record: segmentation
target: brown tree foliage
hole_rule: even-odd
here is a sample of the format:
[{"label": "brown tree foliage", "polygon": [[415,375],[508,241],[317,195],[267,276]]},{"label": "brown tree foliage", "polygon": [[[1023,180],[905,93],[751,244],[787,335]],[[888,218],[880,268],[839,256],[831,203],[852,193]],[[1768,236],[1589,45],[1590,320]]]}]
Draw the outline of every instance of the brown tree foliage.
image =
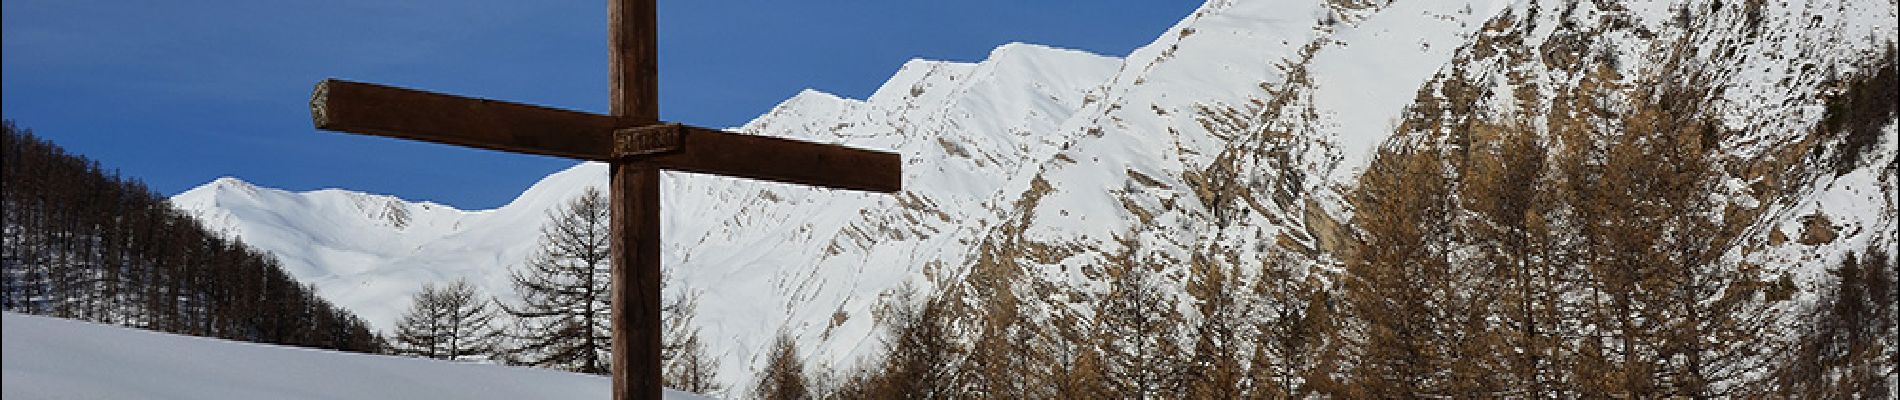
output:
[{"label": "brown tree foliage", "polygon": [[1761,269],[1722,260],[1739,229],[1725,225],[1714,197],[1721,174],[1710,147],[1725,134],[1700,111],[1708,93],[1692,73],[1670,71],[1628,87],[1612,68],[1597,68],[1569,94],[1574,101],[1547,116],[1548,137],[1515,120],[1419,118],[1407,126],[1415,133],[1394,137],[1367,169],[1353,198],[1363,246],[1347,262],[1344,293],[1348,307],[1338,350],[1352,366],[1328,393],[1350,397],[1568,397],[1598,393],[1623,397],[1759,395],[1766,386],[1756,372],[1766,366],[1777,343],[1769,328],[1782,287]]},{"label": "brown tree foliage", "polygon": [[1343,327],[1352,380],[1337,396],[1387,398],[1492,395],[1497,389],[1491,356],[1498,353],[1487,318],[1492,304],[1472,269],[1455,257],[1452,224],[1457,211],[1449,167],[1432,147],[1388,146],[1387,151],[1374,161],[1361,178],[1363,189],[1354,199],[1365,245],[1348,262],[1344,291],[1350,322]]},{"label": "brown tree foliage", "polygon": [[1104,297],[1097,301],[1094,326],[1096,336],[1093,344],[1103,363],[1106,386],[1111,392],[1133,397],[1171,397],[1183,391],[1187,383],[1182,372],[1189,359],[1190,345],[1184,343],[1180,314],[1160,265],[1133,261],[1132,253],[1117,270]]},{"label": "brown tree foliage", "polygon": [[1794,397],[1833,398],[1891,398],[1899,388],[1894,387],[1895,377],[1900,374],[1895,365],[1896,337],[1900,337],[1900,314],[1896,314],[1896,304],[1900,304],[1896,283],[1897,270],[1892,255],[1881,248],[1870,248],[1858,256],[1850,254],[1838,267],[1829,271],[1836,281],[1803,317],[1800,338],[1786,360],[1778,366],[1775,379],[1780,383],[1779,395]]},{"label": "brown tree foliage", "polygon": [[718,360],[708,354],[707,345],[701,338],[699,328],[692,322],[696,317],[698,301],[696,297],[688,297],[682,293],[679,298],[663,306],[663,323],[668,332],[663,345],[663,381],[666,387],[687,392],[705,394],[719,391],[724,389],[717,381]]},{"label": "brown tree foliage", "polygon": [[947,303],[938,297],[916,303],[913,291],[906,289],[880,313],[879,320],[886,326],[887,336],[882,359],[865,367],[848,378],[845,384],[832,397],[856,399],[948,399],[970,397],[975,373],[961,366],[968,353],[955,342]]},{"label": "brown tree foliage", "polygon": [[[1241,397],[1275,399],[1306,398],[1320,391],[1338,391],[1340,382],[1333,378],[1341,368],[1341,359],[1327,351],[1339,335],[1334,320],[1334,300],[1330,287],[1315,276],[1296,270],[1298,262],[1284,254],[1275,254],[1265,261],[1262,275],[1253,283],[1251,300],[1244,298],[1243,304],[1251,304],[1249,318],[1258,339],[1253,341],[1247,378],[1242,386]],[[1231,287],[1224,290],[1236,291]]]},{"label": "brown tree foliage", "polygon": [[801,400],[814,399],[816,395],[805,371],[802,358],[789,335],[781,334],[775,341],[768,355],[768,364],[761,374],[753,392],[753,397],[762,400]]}]

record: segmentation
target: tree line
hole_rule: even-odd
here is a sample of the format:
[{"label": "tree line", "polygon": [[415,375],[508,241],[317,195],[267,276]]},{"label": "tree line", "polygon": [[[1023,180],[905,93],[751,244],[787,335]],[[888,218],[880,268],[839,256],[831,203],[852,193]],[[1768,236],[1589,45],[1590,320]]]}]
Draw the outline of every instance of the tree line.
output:
[{"label": "tree line", "polygon": [[4,211],[4,248],[0,250],[0,306],[9,311],[115,324],[166,332],[256,342],[377,353],[383,343],[361,318],[318,297],[313,287],[296,282],[270,255],[215,233],[136,180],[122,176],[85,157],[68,152],[7,120],[0,141],[0,183],[5,184],[0,206]]}]

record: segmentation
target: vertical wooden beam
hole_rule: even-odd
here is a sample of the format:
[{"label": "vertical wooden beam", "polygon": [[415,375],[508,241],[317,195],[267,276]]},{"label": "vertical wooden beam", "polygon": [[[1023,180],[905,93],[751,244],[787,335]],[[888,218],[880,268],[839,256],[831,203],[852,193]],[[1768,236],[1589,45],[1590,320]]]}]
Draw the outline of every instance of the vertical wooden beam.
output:
[{"label": "vertical wooden beam", "polygon": [[[642,163],[614,162],[610,168],[612,230],[611,245],[613,296],[613,392],[615,400],[660,399],[663,390],[660,360],[661,341],[660,298],[660,237],[659,168]],[[611,113],[620,128],[658,123],[657,81],[656,0],[609,0]]]},{"label": "vertical wooden beam", "polygon": [[655,0],[610,0],[609,13],[610,55],[611,115],[625,119],[623,127],[645,126],[658,123],[657,77],[656,8]]},{"label": "vertical wooden beam", "polygon": [[662,393],[660,293],[661,287],[660,254],[660,215],[659,168],[638,163],[613,163],[610,168],[613,190],[611,201],[613,312],[613,393],[616,400],[659,399]]}]

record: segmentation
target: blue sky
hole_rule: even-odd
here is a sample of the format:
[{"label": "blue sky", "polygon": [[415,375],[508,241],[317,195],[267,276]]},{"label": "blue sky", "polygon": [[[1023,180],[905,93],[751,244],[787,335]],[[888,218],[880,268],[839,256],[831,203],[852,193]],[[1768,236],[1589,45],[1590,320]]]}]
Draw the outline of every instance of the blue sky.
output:
[{"label": "blue sky", "polygon": [[[297,190],[339,187],[475,209],[498,207],[540,178],[574,161],[317,131],[310,127],[307,100],[314,83],[332,77],[595,112],[607,109],[605,1],[431,0],[217,0],[136,1],[118,0],[7,0],[3,5],[3,116],[64,147],[145,182],[168,196],[223,176],[235,176],[261,185]],[[1015,40],[1121,56],[1153,39],[1200,4],[1189,0],[1115,1],[1052,0],[1044,1],[659,1],[661,118],[705,126],[738,126],[806,87],[854,98],[866,97],[909,58],[979,61],[996,46]]]}]

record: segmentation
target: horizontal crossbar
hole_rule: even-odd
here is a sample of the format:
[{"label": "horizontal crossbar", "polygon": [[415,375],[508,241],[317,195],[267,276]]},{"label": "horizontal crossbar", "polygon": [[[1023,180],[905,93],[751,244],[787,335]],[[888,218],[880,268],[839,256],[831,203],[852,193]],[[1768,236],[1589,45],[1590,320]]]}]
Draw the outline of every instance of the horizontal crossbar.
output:
[{"label": "horizontal crossbar", "polygon": [[890,192],[901,190],[901,159],[893,153],[765,136],[737,134],[719,130],[673,124],[623,123],[610,116],[516,103],[450,95],[389,86],[330,79],[318,83],[311,99],[312,121],[317,129],[415,140],[511,152],[544,155],[596,161],[644,163],[666,169],[855,190]]}]

